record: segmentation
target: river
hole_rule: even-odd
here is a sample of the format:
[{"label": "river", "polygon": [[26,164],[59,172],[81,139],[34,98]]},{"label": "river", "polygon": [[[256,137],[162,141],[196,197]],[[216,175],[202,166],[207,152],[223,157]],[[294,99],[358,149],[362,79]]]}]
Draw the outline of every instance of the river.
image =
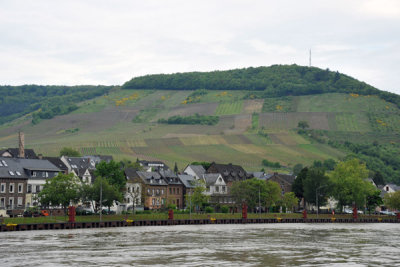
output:
[{"label": "river", "polygon": [[145,265],[166,266],[396,266],[400,266],[400,225],[396,224],[250,224],[246,225],[203,225],[109,228],[93,229],[58,230],[15,232],[0,232],[0,266],[141,266]]}]

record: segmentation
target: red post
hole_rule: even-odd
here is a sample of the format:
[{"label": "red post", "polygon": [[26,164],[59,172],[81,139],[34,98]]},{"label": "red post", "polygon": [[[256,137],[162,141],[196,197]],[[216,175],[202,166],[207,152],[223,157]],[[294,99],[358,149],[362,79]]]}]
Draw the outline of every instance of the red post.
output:
[{"label": "red post", "polygon": [[307,211],[305,208],[302,213],[303,215],[303,219],[307,219]]},{"label": "red post", "polygon": [[75,208],[74,206],[69,206],[68,208],[69,222],[75,222],[75,217],[76,213]]},{"label": "red post", "polygon": [[242,205],[242,219],[247,219],[247,206],[244,202]]},{"label": "red post", "polygon": [[358,217],[357,207],[355,206],[353,209],[353,219],[357,219]]},{"label": "red post", "polygon": [[173,219],[174,215],[173,210],[171,209],[169,209],[168,214],[168,218],[169,220],[173,220],[174,218]]}]

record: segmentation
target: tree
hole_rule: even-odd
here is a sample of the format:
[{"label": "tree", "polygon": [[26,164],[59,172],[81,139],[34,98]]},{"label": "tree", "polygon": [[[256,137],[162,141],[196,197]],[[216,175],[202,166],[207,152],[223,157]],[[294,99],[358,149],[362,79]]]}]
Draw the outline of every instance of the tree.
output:
[{"label": "tree", "polygon": [[282,200],[283,204],[286,208],[286,210],[290,210],[293,211],[294,207],[296,207],[298,205],[299,199],[296,197],[294,192],[286,192],[283,196]]},{"label": "tree", "polygon": [[74,148],[64,147],[60,152],[60,158],[61,156],[76,157],[81,157],[81,155],[78,151],[73,149]]},{"label": "tree", "polygon": [[328,159],[324,160],[324,161],[322,165],[325,169],[326,170],[330,170],[328,171],[334,170],[334,169],[336,165],[336,161],[332,159]]},{"label": "tree", "polygon": [[358,159],[352,159],[345,161],[339,162],[331,174],[331,180],[333,184],[333,189],[332,193],[334,198],[338,201],[338,205],[341,209],[345,205],[351,205],[353,204],[359,207],[364,205],[366,201],[367,196],[373,193],[375,189],[373,185],[365,180],[368,176],[368,171],[365,164],[360,163]]},{"label": "tree", "polygon": [[316,205],[318,210],[320,205],[326,204],[329,191],[329,178],[325,174],[325,170],[321,168],[312,167],[307,170],[307,175],[303,182],[304,197],[307,202]]},{"label": "tree", "polygon": [[400,191],[395,191],[397,192],[389,193],[385,194],[384,199],[384,201],[385,205],[391,209],[396,210],[400,210]]},{"label": "tree", "polygon": [[298,124],[298,128],[302,128],[300,129],[305,130],[307,128],[309,128],[309,125],[307,121],[299,121]]},{"label": "tree", "polygon": [[175,161],[174,172],[176,174],[178,174],[179,170],[176,162]]},{"label": "tree", "polygon": [[265,206],[267,195],[267,187],[266,183],[262,180],[256,178],[252,178],[247,180],[234,182],[231,188],[231,194],[235,201],[239,205],[244,202],[246,203],[250,210],[254,210],[254,208],[260,205]]},{"label": "tree", "polygon": [[297,164],[293,167],[293,175],[297,176],[303,168],[303,165],[299,163]]},{"label": "tree", "polygon": [[292,185],[292,191],[294,192],[295,196],[299,198],[300,199],[304,197],[304,191],[303,186],[304,180],[307,176],[308,168],[306,167],[302,169],[301,170],[294,181]]},{"label": "tree", "polygon": [[379,185],[385,185],[385,183],[383,175],[379,172],[379,171],[375,173],[373,177],[373,179],[374,183],[378,186]]},{"label": "tree", "polygon": [[100,177],[96,177],[96,178],[93,184],[87,185],[88,184],[83,185],[81,193],[82,200],[87,201],[91,201],[94,208],[96,212],[99,211],[100,205],[100,191],[102,196],[101,206],[107,207],[109,208],[113,205],[114,201],[122,201],[123,197],[118,187],[111,185],[107,179]]},{"label": "tree", "polygon": [[102,177],[106,179],[110,185],[114,186],[120,190],[121,191],[125,189],[126,181],[126,179],[123,171],[118,163],[114,161],[110,161],[109,163],[102,161],[96,166],[95,177]]},{"label": "tree", "polygon": [[368,195],[367,194],[366,205],[368,209],[370,215],[372,213],[370,212],[376,208],[376,207],[381,205],[382,203],[383,205],[383,201],[380,195],[380,191],[378,190],[376,190],[374,191]]},{"label": "tree", "polygon": [[204,193],[206,189],[203,181],[198,181],[196,186],[191,194],[186,194],[186,206],[189,207],[192,205],[192,211],[194,207],[196,211],[200,211],[200,207],[206,206],[205,205],[209,200],[209,196],[205,195]]},{"label": "tree", "polygon": [[131,161],[127,159],[124,159],[120,161],[121,169],[122,167],[125,171],[127,168],[131,168],[136,170],[139,171],[143,170],[143,168],[140,164],[138,160],[138,159],[134,162]]},{"label": "tree", "polygon": [[65,210],[69,206],[71,202],[76,202],[79,200],[80,184],[79,179],[72,174],[67,174],[59,173],[57,176],[51,179],[47,179],[42,191],[39,194],[41,204],[48,206],[62,206]]},{"label": "tree", "polygon": [[281,192],[282,191],[278,183],[277,183],[273,181],[267,181],[266,184],[266,197],[265,199],[266,207],[269,208],[277,204],[277,203],[281,198],[282,195]]}]

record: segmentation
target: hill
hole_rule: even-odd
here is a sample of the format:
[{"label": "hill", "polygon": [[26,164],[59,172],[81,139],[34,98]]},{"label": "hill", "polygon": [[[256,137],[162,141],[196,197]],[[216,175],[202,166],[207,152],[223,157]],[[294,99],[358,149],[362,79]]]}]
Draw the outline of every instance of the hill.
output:
[{"label": "hill", "polygon": [[[143,88],[139,89],[128,89],[129,81],[121,88],[104,88],[105,94],[79,102],[74,102],[77,108],[66,114],[43,120],[36,124],[31,124],[32,116],[28,115],[12,122],[4,124],[0,127],[0,147],[17,147],[17,130],[25,131],[27,147],[45,155],[56,156],[63,147],[72,147],[80,150],[84,154],[111,154],[118,160],[125,158],[134,159],[162,160],[172,166],[177,162],[180,170],[193,161],[217,161],[223,163],[234,163],[242,165],[249,171],[258,171],[262,168],[289,173],[295,164],[311,165],[314,161],[337,160],[350,155],[361,158],[372,171],[382,173],[387,181],[400,182],[400,160],[398,155],[400,140],[400,110],[396,103],[385,100],[378,94],[369,94],[341,92],[317,93],[304,95],[294,94],[270,97],[268,90],[213,90],[209,89],[175,90]],[[349,79],[362,89],[377,90],[342,74],[337,74],[344,79]],[[297,126],[300,121],[306,121],[310,127],[299,132]],[[277,168],[263,165],[263,160],[270,162],[277,162],[283,167]],[[337,75],[325,70],[319,70],[330,74]],[[289,66],[291,70],[299,66]],[[284,77],[284,72],[278,75]]]},{"label": "hill", "polygon": [[395,104],[400,107],[400,96],[392,93],[381,91],[365,83],[338,72],[333,72],[328,69],[324,70],[314,67],[309,67],[294,65],[275,65],[268,67],[262,67],[238,69],[224,71],[202,72],[195,72],[168,74],[160,74],[143,76],[134,78],[124,84],[122,89],[147,89],[170,90],[194,90],[201,89],[224,90],[239,90],[256,91],[248,94],[250,96],[259,98],[272,97],[308,95],[327,93],[356,93],[362,95],[376,95],[387,101]]}]

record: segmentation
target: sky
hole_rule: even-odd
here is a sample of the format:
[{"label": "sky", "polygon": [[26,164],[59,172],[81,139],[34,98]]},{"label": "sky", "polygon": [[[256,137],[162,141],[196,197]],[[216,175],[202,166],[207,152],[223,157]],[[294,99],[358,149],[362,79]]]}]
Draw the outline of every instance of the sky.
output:
[{"label": "sky", "polygon": [[310,49],[312,66],[341,72],[383,90],[400,94],[400,0],[282,0],[278,1],[236,0],[203,0],[199,1],[183,0],[67,0],[0,0],[0,85],[40,84],[45,85],[68,85],[89,84],[120,85],[134,77],[148,74],[221,70],[282,64],[308,65]]}]

